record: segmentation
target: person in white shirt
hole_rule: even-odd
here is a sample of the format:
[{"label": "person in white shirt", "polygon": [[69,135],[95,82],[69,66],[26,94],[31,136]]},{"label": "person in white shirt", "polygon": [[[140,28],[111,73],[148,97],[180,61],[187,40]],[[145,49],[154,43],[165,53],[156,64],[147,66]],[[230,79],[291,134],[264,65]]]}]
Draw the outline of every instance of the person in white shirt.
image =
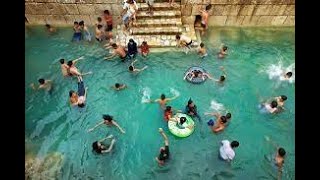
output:
[{"label": "person in white shirt", "polygon": [[224,160],[229,161],[229,162],[234,159],[235,155],[234,148],[238,147],[239,146],[239,142],[237,141],[232,141],[231,143],[227,140],[223,140],[222,142],[221,140],[221,145],[219,150],[220,152],[220,157]]}]

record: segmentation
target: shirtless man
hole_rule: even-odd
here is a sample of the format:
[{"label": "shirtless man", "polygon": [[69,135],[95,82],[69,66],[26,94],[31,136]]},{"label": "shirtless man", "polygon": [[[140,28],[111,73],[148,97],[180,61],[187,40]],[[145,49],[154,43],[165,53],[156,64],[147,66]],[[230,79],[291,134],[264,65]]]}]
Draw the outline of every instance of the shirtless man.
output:
[{"label": "shirtless man", "polygon": [[105,114],[102,116],[103,120],[92,128],[88,129],[87,133],[88,132],[91,132],[92,131],[98,127],[104,124],[110,127],[111,126],[115,126],[119,129],[121,133],[125,134],[125,132],[119,124],[118,126],[118,124],[113,118],[113,116],[106,114]]},{"label": "shirtless man", "polygon": [[103,26],[99,24],[98,24],[95,30],[95,37],[98,42],[102,42],[103,40],[104,35]]},{"label": "shirtless man", "polygon": [[119,55],[119,58],[120,56],[122,62],[124,62],[127,56],[127,54],[124,48],[125,47],[120,46],[122,45],[118,45],[114,43],[113,42],[112,47],[114,50],[113,54],[111,54],[111,55],[104,58],[106,60],[110,60],[117,55]]},{"label": "shirtless man", "polygon": [[283,95],[280,96],[276,97],[275,98],[276,102],[277,100],[278,108],[284,109],[284,104],[287,99],[287,96]]},{"label": "shirtless man", "polygon": [[[182,47],[181,46],[188,48],[189,50],[191,49],[191,45],[193,42],[191,38],[187,36],[183,35],[181,35],[177,34],[176,37],[176,42],[178,43],[176,43],[178,47]],[[187,53],[189,51],[186,51],[186,55]]]},{"label": "shirtless man", "polygon": [[204,43],[200,43],[200,48],[198,49],[198,53],[202,59],[203,58],[206,57],[208,55],[207,52],[206,48],[204,47]]},{"label": "shirtless man", "polygon": [[123,90],[124,89],[128,87],[124,84],[116,83],[115,84],[114,86],[111,86],[111,88],[117,91]]},{"label": "shirtless man", "polygon": [[220,68],[223,73],[223,75],[221,75],[219,79],[212,78],[212,80],[216,81],[217,82],[222,84],[225,80],[226,78],[226,73],[223,66],[220,66]]},{"label": "shirtless man", "polygon": [[275,147],[277,151],[275,157],[274,155],[274,159],[273,159],[275,164],[278,168],[278,180],[280,180],[282,175],[282,170],[283,166],[286,153],[285,149],[281,147],[278,146],[275,142],[271,141],[269,137],[267,136],[265,136],[265,138],[269,143],[270,141],[271,145]]},{"label": "shirtless man", "polygon": [[69,68],[68,71],[69,76],[81,76],[89,74],[93,74],[92,73],[91,71],[86,73],[80,73],[76,66],[75,65],[75,64],[77,61],[76,62],[70,61],[69,60],[67,64]]},{"label": "shirtless man", "polygon": [[209,10],[211,9],[212,5],[210,4],[206,6],[205,10],[200,10],[201,16],[201,25],[204,29],[204,31],[201,31],[202,36],[206,30],[207,30],[208,26]]},{"label": "shirtless man", "polygon": [[142,69],[138,69],[134,67],[134,63],[138,60],[134,60],[131,64],[128,69],[129,69],[129,72],[134,73],[138,73],[146,69],[147,67],[148,66],[144,66]]},{"label": "shirtless man", "polygon": [[153,100],[149,100],[149,103],[156,102],[158,102],[163,110],[165,110],[166,104],[168,102],[177,98],[179,96],[175,96],[171,98],[166,98],[164,94],[161,94],[160,99]]},{"label": "shirtless man", "polygon": [[[69,72],[69,67],[65,62],[65,58],[64,60],[63,58],[59,60],[60,64],[61,64],[61,68],[62,74],[64,77],[69,76],[68,70]],[[72,61],[74,65],[77,61],[78,61],[84,58],[83,57],[83,56],[79,58]]]},{"label": "shirtless man", "polygon": [[39,85],[37,88],[33,82],[31,85],[30,85],[32,89],[36,90],[43,89],[47,91],[47,92],[51,92],[50,91],[52,88],[52,81],[50,80],[46,80],[42,78],[41,77],[38,81],[40,85]]}]

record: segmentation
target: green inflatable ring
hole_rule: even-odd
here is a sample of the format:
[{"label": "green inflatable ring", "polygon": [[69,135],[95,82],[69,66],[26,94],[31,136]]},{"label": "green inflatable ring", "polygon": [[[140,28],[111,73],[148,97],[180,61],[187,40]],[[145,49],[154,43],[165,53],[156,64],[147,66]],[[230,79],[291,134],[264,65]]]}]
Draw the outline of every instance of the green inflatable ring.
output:
[{"label": "green inflatable ring", "polygon": [[175,121],[168,121],[168,128],[170,132],[174,135],[178,137],[187,137],[193,133],[194,131],[194,123],[193,119],[189,116],[185,114],[179,113],[178,113],[172,118],[176,118],[180,119],[180,117],[186,117],[187,120],[186,121],[183,125],[185,127],[190,126],[188,125],[193,125],[193,127],[191,129],[187,128],[181,129],[177,126],[177,122]]}]

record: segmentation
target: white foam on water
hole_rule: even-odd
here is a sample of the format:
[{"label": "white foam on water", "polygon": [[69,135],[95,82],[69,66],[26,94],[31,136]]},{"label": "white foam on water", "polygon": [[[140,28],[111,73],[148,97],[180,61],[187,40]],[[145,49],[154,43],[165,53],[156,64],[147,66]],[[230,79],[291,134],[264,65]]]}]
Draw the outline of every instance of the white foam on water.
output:
[{"label": "white foam on water", "polygon": [[174,95],[172,96],[180,96],[180,92],[173,88],[170,88],[170,92]]},{"label": "white foam on water", "polygon": [[[276,79],[282,81],[288,81],[289,83],[293,83],[295,80],[295,63],[292,64],[287,67],[284,67],[281,61],[277,64],[271,64],[270,67],[269,65],[265,71],[268,75],[269,79]],[[289,71],[293,73],[293,74],[289,80],[288,80],[284,78],[284,74]]]},{"label": "white foam on water", "polygon": [[149,87],[145,87],[142,89],[142,93],[143,95],[141,99],[141,103],[144,103],[149,102],[151,94],[151,89]]},{"label": "white foam on water", "polygon": [[218,101],[212,100],[211,99],[211,103],[210,108],[215,111],[218,112],[222,113],[220,112],[225,111],[225,108],[223,104],[216,102]]}]

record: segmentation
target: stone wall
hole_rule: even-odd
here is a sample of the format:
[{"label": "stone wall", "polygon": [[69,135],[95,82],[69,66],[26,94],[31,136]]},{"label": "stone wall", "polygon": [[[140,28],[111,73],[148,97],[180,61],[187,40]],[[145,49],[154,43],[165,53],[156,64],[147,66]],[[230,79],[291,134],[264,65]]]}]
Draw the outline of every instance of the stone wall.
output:
[{"label": "stone wall", "polygon": [[[194,24],[195,16],[199,14],[199,8],[204,8],[205,5],[212,4],[212,10],[210,11],[209,26],[295,26],[295,0],[181,0],[182,22]],[[72,25],[75,20],[84,20],[87,25],[92,25],[96,22],[96,18],[102,15],[103,10],[108,9],[114,17],[113,19],[115,24],[119,24],[121,20],[119,16],[122,10],[121,3],[122,0],[25,0],[25,16],[29,23],[30,24],[42,24],[49,23],[55,25]]]},{"label": "stone wall", "polygon": [[181,0],[182,17],[182,23],[193,23],[195,19],[195,16],[200,14],[198,9],[204,9],[207,4],[212,4],[212,8],[210,11],[209,26],[295,26],[295,0]]}]

